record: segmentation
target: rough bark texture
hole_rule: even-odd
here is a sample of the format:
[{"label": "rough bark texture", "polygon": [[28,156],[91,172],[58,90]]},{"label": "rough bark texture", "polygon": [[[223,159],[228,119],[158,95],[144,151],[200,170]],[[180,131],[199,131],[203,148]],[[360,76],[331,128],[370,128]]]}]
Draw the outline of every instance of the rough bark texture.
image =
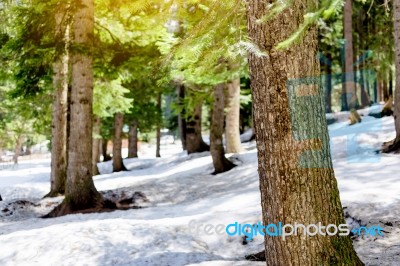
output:
[{"label": "rough bark texture", "polygon": [[[250,0],[249,4],[248,23],[250,36],[253,42],[269,55],[265,57],[250,56],[250,63],[255,125],[258,153],[260,184],[264,224],[276,223],[291,224],[299,223],[307,225],[320,222],[324,225],[345,223],[330,155],[329,139],[325,116],[323,91],[317,84],[319,80],[319,65],[317,61],[317,30],[313,27],[308,30],[304,38],[299,44],[293,44],[288,50],[275,50],[277,44],[287,39],[303,22],[305,13],[317,5],[318,0],[294,0],[291,6],[273,19],[262,25],[256,21],[267,13],[265,0]],[[265,244],[267,265],[363,265],[356,255],[349,237],[337,236],[320,236],[306,237],[303,234],[286,238],[265,236]]]},{"label": "rough bark texture", "polygon": [[390,152],[400,153],[400,0],[394,0],[393,4],[394,10],[393,8],[394,27],[395,49],[395,81],[394,104],[394,120],[396,132],[396,136],[394,140],[388,143],[385,143],[382,151],[387,153]]},{"label": "rough bark texture", "polygon": [[61,55],[53,65],[53,80],[54,94],[52,110],[52,134],[51,167],[51,191],[45,196],[52,197],[64,194],[65,190],[65,184],[67,176],[67,166],[68,162],[67,155],[67,147],[68,133],[67,129],[68,119],[68,107],[69,63],[69,48],[70,26],[65,19],[65,14],[56,14],[56,37],[63,36],[64,44],[64,48]]},{"label": "rough bark texture", "polygon": [[224,108],[225,104],[224,99],[225,98],[224,94],[225,84],[221,84],[214,87],[214,101],[212,113],[212,119],[210,137],[211,146],[210,147],[214,168],[214,174],[219,174],[231,170],[235,165],[226,158],[223,143],[224,119]]},{"label": "rough bark texture", "polygon": [[100,162],[100,151],[101,141],[100,136],[101,124],[101,120],[100,118],[96,116],[94,119],[93,130],[93,138],[92,157],[92,162],[93,170],[92,168],[93,174],[93,175],[97,175],[99,174],[99,170],[97,164],[98,163]]},{"label": "rough bark texture", "polygon": [[227,102],[226,125],[225,131],[226,143],[226,149],[227,153],[238,153],[242,151],[240,137],[240,131],[239,127],[240,123],[240,79],[237,79],[227,84],[228,93],[227,94]]},{"label": "rough bark texture", "polygon": [[137,158],[138,156],[138,122],[135,120],[133,120],[130,125],[129,132],[129,137],[128,158]]},{"label": "rough bark texture", "polygon": [[113,172],[116,172],[125,171],[126,169],[123,163],[122,154],[122,137],[124,121],[124,117],[122,113],[116,113],[115,115],[114,128],[113,149]]},{"label": "rough bark texture", "polygon": [[357,100],[356,87],[354,81],[355,81],[353,65],[353,38],[352,33],[353,35],[352,12],[352,0],[346,0],[344,8],[344,28],[345,50],[345,66],[344,70],[346,77],[344,84],[343,82],[342,101],[342,111],[347,111],[356,107],[358,101]]},{"label": "rough bark texture", "polygon": [[[185,111],[186,110],[182,109],[178,116],[178,120],[179,132],[182,144],[182,146],[183,150],[187,150],[186,135],[186,128],[187,128],[185,116]],[[184,100],[185,96],[185,89],[183,85],[179,85],[178,90],[178,103],[182,104]]]},{"label": "rough bark texture", "polygon": [[72,55],[72,83],[71,94],[70,121],[73,126],[70,127],[70,133],[68,147],[68,163],[66,188],[64,201],[49,214],[44,217],[52,217],[61,216],[66,214],[83,212],[89,209],[94,211],[102,209],[104,205],[104,201],[100,193],[96,189],[92,177],[92,112],[93,90],[93,75],[91,50],[93,46],[94,16],[94,4],[93,0],[81,0],[82,6],[78,9],[74,15],[74,24],[73,28],[74,36],[73,41],[75,45],[83,48],[85,52],[75,51]]},{"label": "rough bark texture", "polygon": [[202,134],[202,104],[200,104],[194,109],[194,114],[190,117],[186,123],[186,143],[187,153],[189,154],[207,151],[211,150],[210,149],[209,145],[208,145],[203,141]]}]

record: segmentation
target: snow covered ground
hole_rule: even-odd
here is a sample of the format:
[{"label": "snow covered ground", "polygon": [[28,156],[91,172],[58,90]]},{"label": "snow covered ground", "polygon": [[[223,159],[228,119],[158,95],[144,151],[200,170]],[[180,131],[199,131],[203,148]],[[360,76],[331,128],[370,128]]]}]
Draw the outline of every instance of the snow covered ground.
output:
[{"label": "snow covered ground", "polygon": [[[229,224],[235,221],[242,223],[255,223],[261,220],[261,214],[255,142],[245,144],[247,152],[237,155],[231,155],[231,159],[239,166],[226,173],[215,176],[209,175],[213,170],[209,152],[187,156],[183,153],[176,153],[160,159],[151,158],[124,160],[131,172],[110,174],[110,163],[100,164],[102,174],[94,178],[96,187],[100,190],[111,190],[115,193],[143,192],[149,201],[142,204],[144,208],[110,213],[71,215],[55,219],[39,219],[39,215],[49,212],[62,198],[40,200],[49,191],[49,160],[22,162],[17,168],[0,171],[0,193],[4,200],[0,205],[0,265],[181,265],[264,265],[264,263],[245,261],[243,256],[263,250],[263,238],[257,237],[245,244],[242,237],[230,237],[226,235],[208,235],[203,231],[191,232],[188,224]],[[337,177],[343,205],[348,216],[348,223],[367,225],[382,225],[386,236],[377,238],[356,238],[354,245],[362,260],[368,265],[400,265],[400,156],[375,154],[375,150],[384,142],[394,137],[393,117],[378,119],[363,116],[363,123],[349,127],[345,121],[330,125],[335,172]],[[19,200],[18,204],[12,203]]]}]

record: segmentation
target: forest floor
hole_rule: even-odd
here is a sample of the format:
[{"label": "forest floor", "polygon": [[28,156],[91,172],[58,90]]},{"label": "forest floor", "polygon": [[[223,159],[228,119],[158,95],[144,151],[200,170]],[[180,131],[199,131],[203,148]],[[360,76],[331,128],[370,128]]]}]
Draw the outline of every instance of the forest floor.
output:
[{"label": "forest floor", "polygon": [[[71,215],[54,219],[44,219],[38,218],[53,209],[63,198],[41,199],[49,190],[49,160],[34,160],[21,162],[16,168],[0,171],[0,193],[4,201],[0,202],[0,265],[169,265],[173,266],[186,265],[264,265],[264,263],[245,261],[243,256],[263,250],[263,237],[257,236],[251,241],[244,241],[243,236],[209,235],[202,231],[196,232],[189,231],[189,222],[194,221],[198,224],[227,225],[235,222],[252,224],[261,221],[260,199],[255,142],[244,144],[247,152],[229,157],[239,166],[226,173],[215,176],[210,174],[213,170],[209,152],[187,156],[183,153],[172,152],[163,158],[132,159],[124,161],[130,172],[110,174],[111,163],[100,164],[102,175],[94,177],[96,187],[108,197],[129,197],[136,192],[142,192],[146,197],[138,198],[134,205],[144,208],[107,213]],[[354,240],[354,245],[361,259],[368,265],[399,265],[400,255],[400,155],[384,155],[375,153],[382,143],[394,137],[393,117],[378,119],[364,116],[361,124],[348,126],[346,121],[336,123],[329,126],[332,143],[334,166],[348,223],[356,227],[362,225],[380,225],[385,230],[384,237],[359,237]],[[178,144],[169,144],[169,150],[177,151]]]}]

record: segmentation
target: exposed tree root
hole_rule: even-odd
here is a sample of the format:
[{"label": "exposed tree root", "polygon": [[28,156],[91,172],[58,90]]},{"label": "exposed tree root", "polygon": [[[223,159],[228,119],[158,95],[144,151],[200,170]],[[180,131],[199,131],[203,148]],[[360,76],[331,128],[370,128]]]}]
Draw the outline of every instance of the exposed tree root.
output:
[{"label": "exposed tree root", "polygon": [[385,142],[382,147],[381,152],[384,153],[396,153],[396,154],[400,153],[400,138],[397,138],[393,140],[388,142]]},{"label": "exposed tree root", "polygon": [[251,261],[266,261],[265,250],[264,250],[260,252],[255,254],[251,254],[246,256],[245,259]]}]

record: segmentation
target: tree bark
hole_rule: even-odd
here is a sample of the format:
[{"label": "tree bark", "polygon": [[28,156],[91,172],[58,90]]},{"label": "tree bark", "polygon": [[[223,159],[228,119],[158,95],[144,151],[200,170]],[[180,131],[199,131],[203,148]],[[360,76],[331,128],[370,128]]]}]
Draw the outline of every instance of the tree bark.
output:
[{"label": "tree bark", "polygon": [[329,53],[327,55],[328,62],[326,64],[326,78],[325,82],[326,92],[326,112],[328,113],[332,113],[332,55],[333,54]]},{"label": "tree bark", "polygon": [[129,132],[129,143],[128,154],[128,158],[138,158],[138,122],[135,120],[133,120],[130,125]]},{"label": "tree bark", "polygon": [[96,211],[104,207],[104,201],[101,195],[95,187],[92,177],[92,113],[93,91],[93,80],[92,57],[91,50],[93,46],[94,20],[94,4],[93,0],[82,0],[80,8],[74,13],[73,39],[74,45],[83,49],[76,49],[72,54],[72,81],[71,96],[70,119],[71,125],[68,146],[68,163],[66,189],[64,201],[45,217],[54,217],[91,210]]},{"label": "tree bark", "polygon": [[124,118],[122,113],[116,113],[115,116],[114,128],[113,149],[113,172],[118,172],[127,170],[124,165],[123,163],[122,154],[122,137],[124,121]]},{"label": "tree bark", "polygon": [[[185,111],[186,110],[182,109],[178,116],[178,124],[181,141],[183,150],[187,150],[187,145],[186,138],[187,140],[186,132],[187,124],[186,126]],[[185,97],[185,88],[183,85],[179,85],[178,90],[178,102],[179,104],[183,104]]]},{"label": "tree bark", "polygon": [[[266,58],[250,54],[251,83],[258,154],[258,167],[264,224],[274,223],[291,224],[299,223],[305,225],[321,223],[325,225],[333,224],[337,225],[345,223],[337,185],[332,165],[324,106],[323,92],[319,84],[319,65],[317,61],[317,30],[315,26],[307,30],[303,39],[286,50],[275,50],[276,45],[285,40],[304,22],[304,13],[316,9],[319,1],[315,0],[294,0],[291,6],[266,23],[257,23],[259,19],[268,12],[264,0],[250,0],[248,14],[249,35],[252,41],[269,55]],[[302,234],[286,238],[265,236],[266,257],[267,265],[363,265],[356,255],[350,237],[338,236],[319,236],[307,237]]]},{"label": "tree bark", "polygon": [[227,102],[226,127],[225,129],[226,145],[226,149],[227,153],[238,153],[242,151],[240,136],[240,128],[239,130],[240,122],[240,79],[236,79],[227,84],[228,93]]},{"label": "tree bark", "polygon": [[64,194],[65,190],[65,184],[67,176],[67,168],[68,160],[67,151],[68,129],[68,107],[69,103],[68,99],[69,87],[69,50],[70,28],[69,22],[65,20],[65,14],[56,14],[56,37],[63,36],[64,48],[62,53],[53,66],[53,83],[54,91],[52,111],[52,134],[51,167],[51,188],[49,193],[45,197],[53,197]]},{"label": "tree bark", "polygon": [[388,143],[385,143],[382,151],[386,153],[393,152],[400,153],[400,0],[393,0],[393,14],[394,24],[395,58],[395,90],[394,95],[395,93],[394,104],[394,119],[396,134],[396,136],[394,140]]},{"label": "tree bark", "polygon": [[186,143],[187,153],[189,154],[202,152],[211,150],[210,149],[210,147],[203,141],[202,134],[202,103],[198,104],[200,105],[197,105],[192,116],[188,118],[188,120],[186,124]]},{"label": "tree bark", "polygon": [[101,120],[99,117],[95,116],[94,120],[93,131],[93,138],[92,157],[92,162],[93,170],[92,168],[93,174],[94,175],[99,175],[99,170],[96,164],[100,162],[100,149],[101,141],[100,136],[101,124]]},{"label": "tree bark", "polygon": [[211,146],[210,147],[214,168],[214,174],[219,174],[231,170],[235,165],[225,157],[225,153],[223,143],[224,119],[225,94],[224,90],[225,88],[225,84],[221,84],[214,87],[214,101],[212,113],[212,119],[210,137]]},{"label": "tree bark", "polygon": [[345,81],[343,85],[343,92],[342,99],[343,97],[347,100],[342,105],[342,111],[346,111],[356,108],[358,100],[356,92],[355,79],[353,65],[353,38],[352,33],[353,35],[352,14],[352,0],[346,0],[344,7],[344,28],[345,50],[345,73],[346,77]]}]

